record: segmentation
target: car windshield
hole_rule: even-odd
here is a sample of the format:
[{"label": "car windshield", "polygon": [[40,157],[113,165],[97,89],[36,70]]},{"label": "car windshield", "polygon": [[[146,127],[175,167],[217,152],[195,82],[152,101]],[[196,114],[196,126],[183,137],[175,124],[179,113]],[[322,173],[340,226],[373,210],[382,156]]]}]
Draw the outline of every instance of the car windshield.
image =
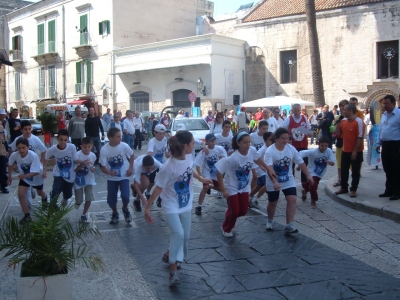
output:
[{"label": "car windshield", "polygon": [[185,129],[191,131],[202,130],[209,130],[209,127],[206,122],[202,119],[175,119],[173,126],[173,130],[175,131],[177,126],[177,124],[185,124],[183,125],[187,128]]},{"label": "car windshield", "polygon": [[29,121],[32,125],[35,124],[41,124],[38,120],[34,119],[20,119],[22,120],[20,121],[25,120]]}]

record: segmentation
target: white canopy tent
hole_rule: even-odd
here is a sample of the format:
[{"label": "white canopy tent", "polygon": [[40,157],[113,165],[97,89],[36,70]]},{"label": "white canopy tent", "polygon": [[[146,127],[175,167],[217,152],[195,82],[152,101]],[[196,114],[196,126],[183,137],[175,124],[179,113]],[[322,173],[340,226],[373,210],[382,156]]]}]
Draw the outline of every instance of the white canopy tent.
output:
[{"label": "white canopy tent", "polygon": [[313,106],[316,104],[313,102],[307,101],[299,99],[292,98],[284,96],[272,96],[268,97],[255,100],[242,103],[243,106],[248,107],[268,107],[281,106],[288,105],[299,104],[302,106]]}]

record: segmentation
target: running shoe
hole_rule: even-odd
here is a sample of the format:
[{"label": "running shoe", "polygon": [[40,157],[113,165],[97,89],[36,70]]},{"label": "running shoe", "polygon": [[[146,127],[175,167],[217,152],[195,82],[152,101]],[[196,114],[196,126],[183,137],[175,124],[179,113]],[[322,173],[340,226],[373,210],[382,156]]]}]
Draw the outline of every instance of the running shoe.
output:
[{"label": "running shoe", "polygon": [[68,204],[68,199],[63,199],[61,202],[61,206],[64,207],[66,207]]},{"label": "running shoe", "polygon": [[119,221],[119,216],[118,212],[114,213],[113,213],[111,217],[111,219],[109,223],[109,224],[114,225],[112,224],[117,224]]},{"label": "running shoe", "polygon": [[197,215],[201,215],[202,213],[202,207],[201,206],[197,206],[195,209],[195,214]]},{"label": "running shoe", "polygon": [[80,223],[81,222],[87,224],[89,223],[89,219],[88,215],[81,215]]},{"label": "running shoe", "polygon": [[36,190],[35,189],[31,187],[31,198],[34,199],[36,198]]},{"label": "running shoe", "polygon": [[19,222],[20,225],[23,225],[28,223],[32,221],[31,217],[29,215],[25,215]]},{"label": "running shoe", "polygon": [[141,201],[139,200],[134,200],[133,202],[133,206],[136,212],[140,212],[142,211],[141,206]]},{"label": "running shoe", "polygon": [[292,225],[287,225],[285,228],[285,233],[287,234],[291,234],[298,233],[298,229],[296,228]]},{"label": "running shoe", "polygon": [[178,276],[178,272],[176,271],[172,272],[170,274],[169,280],[170,286],[173,286],[180,285],[180,281]]},{"label": "running shoe", "polygon": [[254,196],[250,198],[249,205],[250,208],[254,208],[259,209],[259,204],[257,199]]},{"label": "running shoe", "polygon": [[233,237],[233,233],[231,232],[225,232],[223,228],[221,227],[223,234],[224,237],[228,237],[229,238]]},{"label": "running shoe", "polygon": [[128,208],[124,208],[123,206],[122,210],[125,220],[128,224],[132,221],[132,217],[130,213]]},{"label": "running shoe", "polygon": [[209,195],[211,194],[211,189],[208,189],[206,193]]},{"label": "running shoe", "polygon": [[274,229],[273,226],[273,222],[269,221],[267,221],[266,226],[266,230],[271,231]]},{"label": "running shoe", "polygon": [[222,198],[222,194],[219,190],[217,193],[217,198]]},{"label": "running shoe", "polygon": [[169,263],[169,250],[166,251],[168,252],[165,252],[162,258],[162,261],[165,263]]}]

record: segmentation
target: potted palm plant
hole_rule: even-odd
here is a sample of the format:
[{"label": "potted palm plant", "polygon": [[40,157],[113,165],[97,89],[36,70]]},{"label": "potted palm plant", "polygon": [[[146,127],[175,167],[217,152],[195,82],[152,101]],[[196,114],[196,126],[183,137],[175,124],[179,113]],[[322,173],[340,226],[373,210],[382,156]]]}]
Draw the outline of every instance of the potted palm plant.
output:
[{"label": "potted palm plant", "polygon": [[96,273],[103,269],[104,265],[99,255],[91,253],[84,239],[87,235],[100,236],[100,232],[89,224],[79,222],[74,227],[67,218],[67,214],[73,209],[72,205],[65,207],[57,207],[55,197],[47,207],[38,206],[34,209],[32,221],[21,226],[17,219],[12,217],[7,219],[0,230],[0,251],[5,251],[3,258],[8,258],[8,265],[15,268],[21,263],[21,271],[20,276],[17,280],[17,299],[72,299],[72,280],[66,274],[75,267],[76,262],[80,262]]}]

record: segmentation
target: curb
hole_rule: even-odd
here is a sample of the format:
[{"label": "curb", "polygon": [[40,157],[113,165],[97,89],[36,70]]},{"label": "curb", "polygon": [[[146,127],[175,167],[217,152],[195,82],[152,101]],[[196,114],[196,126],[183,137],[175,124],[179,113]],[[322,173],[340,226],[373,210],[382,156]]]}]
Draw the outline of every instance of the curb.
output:
[{"label": "curb", "polygon": [[344,196],[336,195],[334,190],[333,185],[335,178],[331,178],[327,183],[325,189],[326,194],[332,199],[337,202],[345,206],[355,210],[374,215],[384,218],[389,219],[397,223],[400,223],[400,213],[389,208],[385,207],[381,205],[377,206],[367,205],[360,200],[356,200],[348,196]]}]

